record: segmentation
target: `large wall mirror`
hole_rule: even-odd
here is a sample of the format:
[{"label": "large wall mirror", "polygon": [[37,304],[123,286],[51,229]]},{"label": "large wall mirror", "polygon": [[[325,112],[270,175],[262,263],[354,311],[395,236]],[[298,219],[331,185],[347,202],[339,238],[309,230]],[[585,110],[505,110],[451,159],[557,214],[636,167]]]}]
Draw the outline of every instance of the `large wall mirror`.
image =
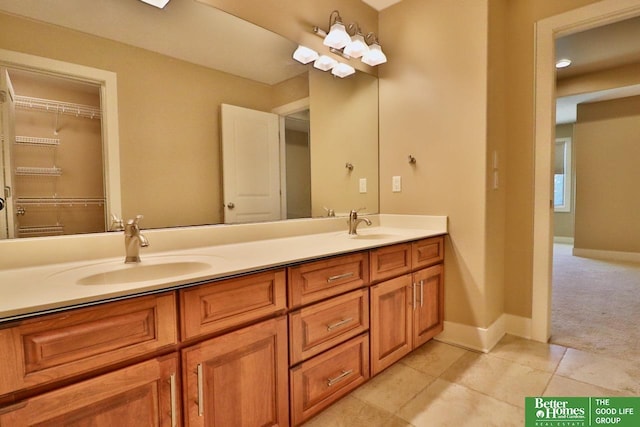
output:
[{"label": "large wall mirror", "polygon": [[[238,200],[227,200],[222,187],[230,171],[223,168],[223,104],[277,117],[279,152],[278,192],[282,197],[278,219],[326,216],[326,208],[341,214],[358,207],[372,213],[378,212],[378,83],[376,77],[363,72],[341,79],[296,62],[290,58],[297,45],[281,36],[207,5],[191,0],[173,0],[161,11],[136,0],[101,2],[70,0],[63,2],[24,0],[20,2],[0,0],[0,25],[3,29],[0,49],[27,54],[111,72],[117,76],[117,120],[118,124],[121,214],[125,219],[144,214],[143,228],[158,228],[230,222],[229,205],[238,206]],[[265,166],[261,158],[251,157],[260,150],[249,150],[237,158],[235,165],[253,170]],[[260,221],[266,218],[248,216],[249,220]],[[247,192],[260,190],[249,186]],[[105,212],[108,226],[110,212]]]}]

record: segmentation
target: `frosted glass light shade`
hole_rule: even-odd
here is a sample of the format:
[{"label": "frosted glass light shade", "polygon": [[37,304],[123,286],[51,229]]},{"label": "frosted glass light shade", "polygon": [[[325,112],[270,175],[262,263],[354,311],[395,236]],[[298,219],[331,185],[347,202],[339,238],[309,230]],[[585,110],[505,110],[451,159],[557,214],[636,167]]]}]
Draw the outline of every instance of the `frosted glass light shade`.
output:
[{"label": "frosted glass light shade", "polygon": [[164,8],[168,2],[171,0],[140,0],[143,2],[159,8]]},{"label": "frosted glass light shade", "polygon": [[311,49],[301,45],[299,45],[297,49],[294,51],[293,56],[294,59],[303,64],[307,64],[318,59],[319,56],[317,52]]},{"label": "frosted glass light shade", "polygon": [[339,63],[334,59],[328,56],[325,55],[321,55],[314,63],[314,67],[318,69],[323,71],[327,71],[331,69]]},{"label": "frosted glass light shade", "polygon": [[331,72],[334,75],[338,77],[343,78],[355,73],[355,69],[349,65],[348,65],[344,63],[339,63],[335,66],[334,66]]},{"label": "frosted glass light shade", "polygon": [[341,22],[337,22],[332,25],[328,35],[325,38],[323,42],[324,45],[337,49],[341,49],[345,47],[351,40],[351,38],[347,32],[345,26]]},{"label": "frosted glass light shade", "polygon": [[376,66],[383,63],[387,62],[386,55],[382,51],[381,46],[375,43],[369,46],[369,51],[365,53],[362,58],[362,62],[368,65],[372,66]]},{"label": "frosted glass light shade", "polygon": [[368,51],[369,51],[369,47],[366,43],[362,34],[355,34],[351,39],[350,43],[348,43],[344,49],[344,53],[349,56],[353,58],[358,58]]}]

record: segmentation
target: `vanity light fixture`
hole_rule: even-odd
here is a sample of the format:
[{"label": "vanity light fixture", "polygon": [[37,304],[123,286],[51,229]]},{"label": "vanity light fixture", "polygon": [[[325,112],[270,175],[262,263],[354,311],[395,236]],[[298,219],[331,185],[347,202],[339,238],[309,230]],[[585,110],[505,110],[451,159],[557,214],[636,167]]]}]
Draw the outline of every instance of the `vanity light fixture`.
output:
[{"label": "vanity light fixture", "polygon": [[331,73],[335,76],[342,78],[346,77],[355,73],[355,69],[351,66],[347,64],[343,63],[339,63],[333,67],[331,71]]},{"label": "vanity light fixture", "polygon": [[370,66],[376,66],[387,62],[387,57],[383,52],[377,37],[372,31],[365,36],[357,23],[350,24],[347,30],[337,9],[330,13],[329,21],[330,31],[328,33],[317,26],[313,28],[314,33],[324,39],[323,44],[330,47],[331,52],[342,56],[347,59],[356,58],[361,58],[362,62]]},{"label": "vanity light fixture", "polygon": [[307,64],[318,59],[319,56],[317,52],[305,46],[299,45],[297,49],[294,51],[293,58],[299,62],[303,64]]},{"label": "vanity light fixture", "polygon": [[315,68],[323,71],[327,71],[332,69],[332,68],[338,64],[338,62],[334,59],[328,56],[324,55],[323,55],[314,61],[314,66]]},{"label": "vanity light fixture", "polygon": [[565,68],[570,66],[572,62],[570,59],[564,58],[558,60],[555,65],[556,69],[560,69]]},{"label": "vanity light fixture", "polygon": [[346,28],[338,11],[339,10],[335,10],[330,14],[329,23],[330,30],[324,39],[323,44],[336,49],[340,49],[344,48],[347,44],[351,42],[351,38],[347,32]]},{"label": "vanity light fixture", "polygon": [[156,7],[161,9],[165,7],[168,3],[171,0],[139,0],[141,1],[148,4]]}]

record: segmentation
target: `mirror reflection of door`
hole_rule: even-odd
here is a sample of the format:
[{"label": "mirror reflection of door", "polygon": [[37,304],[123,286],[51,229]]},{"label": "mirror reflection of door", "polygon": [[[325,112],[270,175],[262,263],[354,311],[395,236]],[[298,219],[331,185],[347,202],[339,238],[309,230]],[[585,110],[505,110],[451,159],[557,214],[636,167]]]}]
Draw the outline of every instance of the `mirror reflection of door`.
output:
[{"label": "mirror reflection of door", "polygon": [[310,126],[309,109],[307,108],[301,111],[289,114],[284,119],[284,131],[285,161],[286,215],[286,219],[301,218],[308,218],[312,216],[311,207],[311,163],[310,140]]},{"label": "mirror reflection of door", "polygon": [[103,149],[100,101],[100,87],[97,85],[28,70],[7,68],[5,74],[15,90],[15,107],[12,114],[3,114],[4,154],[5,186],[11,187],[10,191],[12,203],[8,203],[7,218],[7,237],[33,237],[106,231],[105,185],[103,177]]},{"label": "mirror reflection of door", "polygon": [[14,213],[14,209],[12,193],[12,149],[13,145],[11,142],[15,138],[14,123],[14,104],[15,96],[8,72],[6,68],[0,68],[0,149],[0,196],[3,200],[3,208],[0,212],[0,239],[12,238],[15,236]]},{"label": "mirror reflection of door", "polygon": [[223,103],[221,107],[222,129],[222,139],[224,218],[224,223],[238,223],[277,220],[282,219],[280,189],[280,157],[279,134],[279,117],[275,114],[229,105]]}]

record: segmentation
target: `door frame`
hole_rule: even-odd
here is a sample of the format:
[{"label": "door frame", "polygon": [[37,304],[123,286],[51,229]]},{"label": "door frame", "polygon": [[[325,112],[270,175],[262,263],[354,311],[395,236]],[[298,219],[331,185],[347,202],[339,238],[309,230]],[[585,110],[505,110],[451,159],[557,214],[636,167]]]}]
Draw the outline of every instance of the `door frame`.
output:
[{"label": "door frame", "polygon": [[553,225],[553,150],[555,145],[549,142],[555,140],[555,39],[560,37],[638,16],[640,15],[640,3],[636,0],[603,0],[596,3],[538,21],[535,25],[535,75],[534,106],[535,121],[534,136],[534,186],[532,299],[531,338],[537,341],[548,342],[551,332],[551,300]]},{"label": "door frame", "polygon": [[0,48],[0,65],[12,69],[17,69],[36,72],[76,80],[81,82],[95,84],[100,86],[100,93],[102,114],[103,166],[106,205],[105,230],[109,230],[110,220],[110,215],[114,215],[118,218],[122,217],[121,185],[120,180],[119,134],[118,113],[117,84],[117,75],[113,72],[28,54],[8,50]]},{"label": "door frame", "polygon": [[286,165],[286,138],[285,129],[286,131],[285,120],[287,115],[293,114],[310,108],[310,97],[306,97],[295,101],[276,107],[271,110],[272,113],[279,115],[280,170],[281,200],[281,210],[283,219],[288,219],[287,202],[287,195],[286,178],[287,174]]}]

